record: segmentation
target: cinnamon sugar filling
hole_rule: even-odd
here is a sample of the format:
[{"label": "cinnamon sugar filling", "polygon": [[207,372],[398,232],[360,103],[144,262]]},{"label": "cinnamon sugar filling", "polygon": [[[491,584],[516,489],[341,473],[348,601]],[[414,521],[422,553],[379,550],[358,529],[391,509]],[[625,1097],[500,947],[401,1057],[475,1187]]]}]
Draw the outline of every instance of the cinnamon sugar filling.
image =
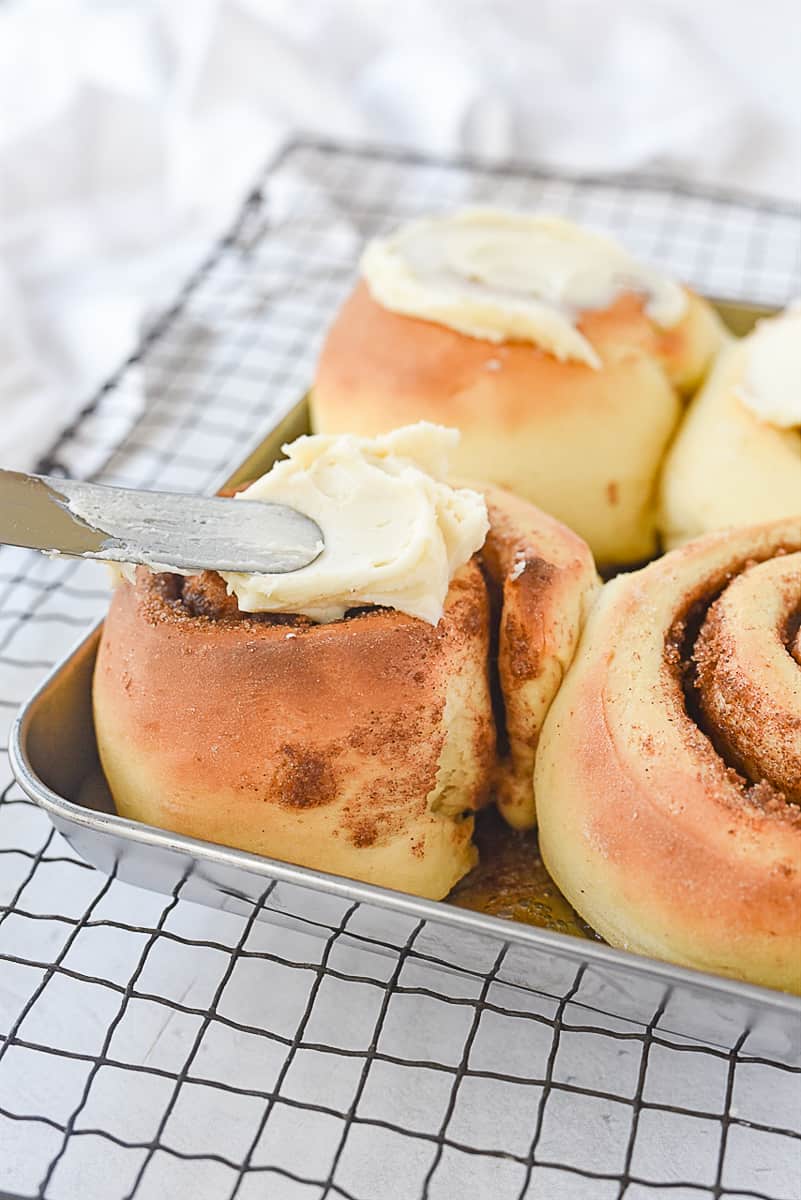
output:
[{"label": "cinnamon sugar filling", "polygon": [[[711,755],[715,755],[743,800],[770,815],[797,824],[801,822],[801,761],[798,756],[801,713],[782,705],[778,694],[767,718],[762,712],[768,735],[762,739],[752,680],[738,658],[737,636],[723,612],[728,586],[761,560],[750,558],[721,577],[711,578],[689,600],[670,627],[665,642],[665,663],[679,683],[687,716],[705,738]],[[775,637],[794,663],[801,666],[801,578],[792,581],[780,597],[781,613],[775,628]],[[756,750],[746,749],[749,734],[756,734]],[[770,753],[764,753],[760,741],[770,744]],[[779,550],[780,557],[789,551]]]},{"label": "cinnamon sugar filling", "polygon": [[[137,591],[143,615],[148,621],[175,623],[199,620],[229,625],[262,627],[275,625],[301,629],[316,627],[316,622],[301,614],[265,612],[253,613],[240,611],[235,596],[228,593],[226,583],[215,571],[205,571],[186,577],[168,573],[155,574],[148,572],[137,573]],[[347,611],[343,619],[347,621],[386,610],[379,606],[356,606]]]}]

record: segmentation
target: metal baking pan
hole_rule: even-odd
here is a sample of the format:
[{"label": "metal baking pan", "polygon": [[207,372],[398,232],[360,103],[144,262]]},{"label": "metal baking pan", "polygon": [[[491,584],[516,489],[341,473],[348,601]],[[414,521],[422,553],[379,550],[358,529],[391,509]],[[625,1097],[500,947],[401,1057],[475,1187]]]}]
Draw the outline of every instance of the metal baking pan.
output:
[{"label": "metal baking pan", "polygon": [[[99,625],[53,670],[22,709],[12,731],[10,754],[13,770],[24,792],[47,812],[55,826],[79,854],[103,872],[143,888],[184,897],[220,909],[250,912],[257,903],[259,918],[327,935],[349,914],[346,934],[387,953],[403,948],[441,968],[472,972],[485,979],[497,979],[563,1002],[570,996],[594,1012],[651,1028],[658,1018],[660,1031],[793,1064],[801,1063],[801,998],[645,958],[563,932],[472,911],[448,902],[433,902],[158,829],[116,815],[99,766],[91,713],[91,680],[100,633]],[[264,472],[280,454],[280,446],[308,429],[308,407],[304,399],[259,443],[224,482],[234,486]],[[715,302],[728,325],[740,335],[771,310],[749,305]]]}]

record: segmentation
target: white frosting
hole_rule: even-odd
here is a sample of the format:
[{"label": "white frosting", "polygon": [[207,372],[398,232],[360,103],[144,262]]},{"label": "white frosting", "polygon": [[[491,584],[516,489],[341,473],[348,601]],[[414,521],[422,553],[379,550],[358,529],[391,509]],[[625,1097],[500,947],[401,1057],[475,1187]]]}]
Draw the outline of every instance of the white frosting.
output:
[{"label": "white frosting", "polygon": [[763,421],[784,428],[801,427],[801,301],[778,316],[761,321],[754,332],[744,340],[745,358],[745,372],[739,396],[744,405]]},{"label": "white frosting", "polygon": [[241,610],[302,613],[321,623],[340,619],[349,608],[367,604],[386,605],[436,625],[441,616],[452,575],[483,545],[489,526],[484,498],[472,490],[451,488],[445,481],[449,454],[460,439],[457,431],[422,421],[378,437],[307,435],[282,448],[288,457],[240,494],[242,498],[276,501],[290,505],[314,519],[322,530],[326,546],[317,561],[295,572],[281,575],[222,573]]},{"label": "white frosting", "polygon": [[597,368],[601,365],[595,350],[575,325],[582,310],[606,308],[623,290],[645,294],[647,315],[664,328],[678,323],[688,303],[684,289],[651,267],[639,263],[614,241],[556,217],[535,216],[488,208],[470,208],[448,215],[407,223],[389,237],[369,242],[362,259],[362,271],[373,297],[386,309],[444,324],[466,335],[498,342],[510,340],[532,342],[563,360],[572,359]]}]

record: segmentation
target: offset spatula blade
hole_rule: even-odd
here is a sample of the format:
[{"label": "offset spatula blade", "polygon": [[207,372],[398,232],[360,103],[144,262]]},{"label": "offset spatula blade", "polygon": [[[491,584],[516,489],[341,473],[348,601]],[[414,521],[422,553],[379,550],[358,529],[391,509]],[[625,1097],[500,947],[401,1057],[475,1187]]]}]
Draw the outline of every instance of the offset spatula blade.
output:
[{"label": "offset spatula blade", "polygon": [[235,571],[262,573],[287,573],[311,564],[321,553],[325,543],[316,522],[288,506],[258,501],[131,490],[0,469],[0,543],[29,547],[50,553],[145,565],[163,569]]}]

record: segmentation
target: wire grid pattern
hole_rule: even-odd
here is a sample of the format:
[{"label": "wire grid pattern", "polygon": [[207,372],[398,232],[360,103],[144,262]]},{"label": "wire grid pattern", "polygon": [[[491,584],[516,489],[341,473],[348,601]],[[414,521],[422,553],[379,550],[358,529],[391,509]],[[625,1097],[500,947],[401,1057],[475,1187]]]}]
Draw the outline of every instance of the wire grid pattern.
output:
[{"label": "wire grid pattern", "polygon": [[[601,1001],[592,968],[558,965],[537,992],[509,982],[505,948],[480,971],[438,966],[424,950],[424,926],[396,919],[391,939],[374,909],[341,901],[338,919],[304,917],[308,934],[267,923],[271,885],[246,916],[208,910],[181,899],[182,884],[167,898],[132,888],[85,865],[15,785],[3,756],[0,790],[0,1194],[59,1198],[118,1198],[420,1200],[578,1197],[582,1200],[711,1197],[792,1200],[801,1195],[800,1070],[764,1056],[747,1029],[718,1046],[666,1032],[671,990],[655,986],[651,1020],[627,1018]],[[710,293],[780,305],[798,288],[801,223],[789,206],[686,191],[656,180],[559,180],[530,170],[433,161],[402,153],[303,142],[290,145],[245,203],[238,220],[128,361],[54,447],[42,467],[129,485],[205,490],[288,410],[308,385],[325,325],[351,284],[361,242],[404,218],[466,200],[557,211],[620,235],[632,249]],[[0,549],[0,724],[7,730],[19,705],[44,672],[101,613],[108,598],[103,574],[92,564],[55,561],[8,547]]]}]

